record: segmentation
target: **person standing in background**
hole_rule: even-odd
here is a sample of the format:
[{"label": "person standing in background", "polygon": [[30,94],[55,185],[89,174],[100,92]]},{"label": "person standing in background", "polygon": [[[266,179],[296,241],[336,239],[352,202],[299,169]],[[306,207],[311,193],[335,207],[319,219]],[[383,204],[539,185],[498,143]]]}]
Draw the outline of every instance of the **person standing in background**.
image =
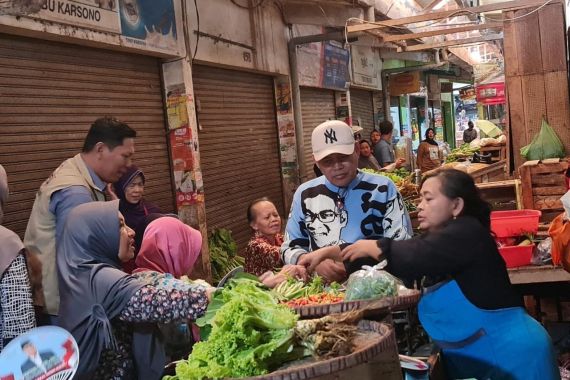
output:
[{"label": "person standing in background", "polygon": [[468,121],[468,127],[465,131],[464,129],[463,138],[463,142],[465,143],[469,143],[477,139],[477,132],[474,128],[474,125],[472,121]]},{"label": "person standing in background", "polygon": [[403,158],[396,159],[394,149],[392,145],[393,125],[390,121],[384,120],[379,124],[380,130],[380,140],[374,147],[374,156],[380,165],[380,167],[385,169],[387,171],[392,171],[401,167],[405,161]]},{"label": "person standing in background", "polygon": [[[120,201],[119,206],[119,210],[123,215],[128,226],[135,231],[138,231],[139,224],[143,223],[146,217],[151,214],[163,213],[159,207],[149,202],[144,199],[144,188],[146,180],[144,173],[136,165],[132,165],[127,171],[117,182],[113,184],[114,191],[117,197]],[[123,264],[123,270],[130,274],[136,267],[134,258]],[[137,255],[140,247],[135,247],[135,259]]]},{"label": "person standing in background", "polygon": [[425,135],[425,139],[420,144],[418,148],[417,159],[417,166],[422,172],[426,172],[437,168],[441,166],[441,156],[438,143],[434,140],[435,134],[434,128],[427,128]]}]

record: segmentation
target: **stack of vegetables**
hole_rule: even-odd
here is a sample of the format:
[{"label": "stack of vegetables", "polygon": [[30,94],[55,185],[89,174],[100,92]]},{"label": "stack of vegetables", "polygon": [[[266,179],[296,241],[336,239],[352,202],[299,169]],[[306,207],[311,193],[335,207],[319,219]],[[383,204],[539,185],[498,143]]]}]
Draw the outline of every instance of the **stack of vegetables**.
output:
[{"label": "stack of vegetables", "polygon": [[166,376],[164,380],[194,380],[230,378],[262,375],[273,371],[287,362],[312,355],[318,358],[344,355],[351,352],[357,331],[355,324],[362,318],[362,313],[354,313],[347,315],[333,315],[314,320],[298,321],[298,316],[286,306],[280,305],[277,297],[252,276],[242,273],[232,280],[223,289],[216,292],[204,317],[199,318],[196,322],[201,329],[203,341],[195,344],[189,359],[178,362],[175,376]]},{"label": "stack of vegetables", "polygon": [[344,301],[344,294],[340,292],[340,285],[334,281],[330,286],[325,288],[322,278],[319,276],[314,276],[308,284],[294,278],[290,278],[280,284],[271,291],[275,297],[285,304],[290,307],[295,307],[307,305],[328,304]]},{"label": "stack of vegetables", "polygon": [[459,159],[466,158],[473,156],[473,154],[479,151],[481,149],[477,148],[473,148],[468,144],[463,144],[463,145],[459,147],[454,149],[447,155],[446,162],[447,163],[455,162],[459,160]]},{"label": "stack of vegetables", "polygon": [[231,235],[231,231],[222,228],[220,229],[213,230],[208,241],[213,283],[216,284],[221,280],[226,273],[239,266],[243,266],[245,262],[244,258],[237,255],[237,244]]},{"label": "stack of vegetables", "polygon": [[391,172],[379,171],[372,169],[360,169],[361,171],[373,174],[381,175],[391,179],[404,199],[404,202],[409,212],[416,210],[416,203],[414,200],[419,197],[418,186],[414,183],[412,174],[405,169],[401,168]]}]

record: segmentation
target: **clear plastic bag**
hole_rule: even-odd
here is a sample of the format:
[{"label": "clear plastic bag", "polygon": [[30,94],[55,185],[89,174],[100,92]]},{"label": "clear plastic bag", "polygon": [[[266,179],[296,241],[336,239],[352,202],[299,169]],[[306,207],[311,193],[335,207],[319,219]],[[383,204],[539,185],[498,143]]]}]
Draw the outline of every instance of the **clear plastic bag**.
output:
[{"label": "clear plastic bag", "polygon": [[528,160],[542,160],[550,158],[565,158],[565,150],[563,145],[553,129],[543,117],[540,132],[535,136],[530,144],[521,148],[520,152],[523,157]]},{"label": "clear plastic bag", "polygon": [[345,300],[350,301],[389,297],[398,295],[398,288],[403,285],[400,280],[382,269],[388,264],[385,260],[373,267],[363,266],[362,269],[351,274],[348,280],[346,288]]},{"label": "clear plastic bag", "polygon": [[551,251],[552,247],[552,238],[549,237],[539,243],[533,253],[531,263],[534,265],[541,265],[550,264],[552,261]]}]

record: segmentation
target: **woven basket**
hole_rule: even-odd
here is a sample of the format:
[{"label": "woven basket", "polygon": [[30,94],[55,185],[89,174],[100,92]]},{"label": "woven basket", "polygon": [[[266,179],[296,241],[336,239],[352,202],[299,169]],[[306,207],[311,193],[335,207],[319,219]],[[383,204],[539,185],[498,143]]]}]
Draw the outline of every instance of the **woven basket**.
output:
[{"label": "woven basket", "polygon": [[358,344],[355,351],[348,355],[326,360],[316,361],[313,359],[308,363],[304,361],[300,363],[294,362],[283,369],[278,370],[266,375],[244,378],[242,379],[261,380],[293,380],[316,379],[325,378],[329,375],[334,375],[335,378],[343,378],[343,372],[360,365],[366,364],[370,362],[374,362],[377,357],[384,354],[388,354],[388,358],[392,358],[398,370],[399,366],[397,351],[395,334],[393,328],[387,324],[365,320],[360,322],[358,326],[360,331],[364,333],[371,333],[368,335],[364,335]]},{"label": "woven basket", "polygon": [[409,292],[405,294],[393,297],[388,297],[378,300],[345,301],[331,304],[313,305],[306,305],[292,308],[302,318],[316,318],[335,313],[340,313],[372,306],[376,309],[388,308],[392,311],[398,311],[407,309],[416,305],[419,301],[421,294],[419,290],[409,290]]}]

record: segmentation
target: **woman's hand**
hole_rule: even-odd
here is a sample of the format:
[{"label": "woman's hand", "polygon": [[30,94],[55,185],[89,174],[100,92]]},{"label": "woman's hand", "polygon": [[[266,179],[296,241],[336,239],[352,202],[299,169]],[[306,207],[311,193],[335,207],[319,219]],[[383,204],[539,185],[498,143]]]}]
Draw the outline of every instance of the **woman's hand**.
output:
[{"label": "woman's hand", "polygon": [[301,265],[297,265],[287,264],[281,270],[278,274],[281,274],[287,277],[292,277],[299,280],[306,281],[307,281],[308,277],[308,275],[307,271],[305,267]]},{"label": "woman's hand", "polygon": [[377,240],[360,240],[342,250],[341,255],[343,261],[350,260],[348,261],[353,261],[357,259],[362,258],[370,257],[376,260],[380,260],[382,253],[380,249],[377,244]]}]

